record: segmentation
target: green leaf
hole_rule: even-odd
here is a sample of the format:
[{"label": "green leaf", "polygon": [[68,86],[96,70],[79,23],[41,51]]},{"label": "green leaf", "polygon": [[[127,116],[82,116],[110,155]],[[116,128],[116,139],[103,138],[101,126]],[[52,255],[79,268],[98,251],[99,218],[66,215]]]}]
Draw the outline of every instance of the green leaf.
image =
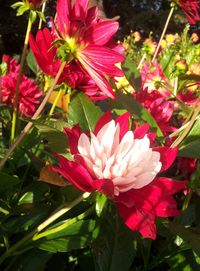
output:
[{"label": "green leaf", "polygon": [[22,181],[16,176],[12,176],[7,174],[3,172],[0,172],[0,193],[4,193],[8,190],[14,188],[12,187],[17,185]]},{"label": "green leaf", "polygon": [[152,128],[154,128],[157,134],[157,136],[162,137],[163,135],[159,127],[154,119],[150,114],[141,104],[137,102],[131,94],[124,94],[121,92],[117,92],[117,97],[118,99],[113,101],[112,103],[114,108],[121,109],[125,109],[132,114],[137,116],[138,118],[143,120],[143,121],[148,123]]},{"label": "green leaf", "polygon": [[33,54],[30,50],[27,55],[26,62],[27,60],[28,67],[35,73],[33,74],[37,74],[37,63]]},{"label": "green leaf", "polygon": [[160,62],[160,63],[162,66],[164,72],[167,78],[171,78],[170,77],[172,74],[174,67],[174,50],[168,49],[169,50],[164,50],[164,53]]},{"label": "green leaf", "polygon": [[33,202],[34,196],[33,192],[27,192],[19,199],[18,204],[19,205],[28,204],[32,204]]},{"label": "green leaf", "polygon": [[91,237],[89,236],[69,236],[71,237],[60,238],[52,240],[45,241],[39,244],[38,247],[39,248],[53,253],[62,252],[67,252],[76,249],[81,249],[86,247],[91,244]]},{"label": "green leaf", "polygon": [[170,270],[177,271],[183,270],[184,271],[199,271],[199,264],[197,263],[195,258],[196,258],[194,254],[191,250],[186,250],[188,251],[183,251],[182,253],[178,253],[174,256],[170,258],[169,258],[167,262],[170,264],[171,268]]},{"label": "green leaf", "polygon": [[78,93],[73,99],[70,104],[69,107],[69,112],[68,119],[70,124],[73,125],[79,123],[81,128],[84,130],[88,130],[93,131],[96,123],[99,118],[101,117],[102,113],[99,107],[96,106],[86,95],[82,93]]},{"label": "green leaf", "polygon": [[184,144],[185,142],[188,143],[192,141],[196,140],[200,138],[200,115],[197,120],[195,122],[192,128],[188,134],[185,140],[184,139]]},{"label": "green leaf", "polygon": [[60,238],[66,236],[73,236],[71,235],[83,236],[92,232],[93,232],[94,229],[96,224],[94,220],[80,220],[82,221],[78,221],[70,225],[68,225],[68,221],[60,222],[59,225],[55,225],[49,229],[47,229],[46,233],[49,232],[49,234],[41,233],[44,234],[46,240],[48,240]]},{"label": "green leaf", "polygon": [[200,255],[200,229],[194,228],[186,228],[182,225],[178,223],[174,222],[170,222],[170,223],[166,225],[172,232],[179,236],[185,241],[189,244],[189,245],[199,257]]},{"label": "green leaf", "polygon": [[142,83],[140,73],[137,69],[137,67],[134,63],[132,59],[130,57],[126,57],[126,59],[122,64],[122,69],[124,72],[126,78],[134,89],[138,92],[141,87]]},{"label": "green leaf", "polygon": [[178,155],[182,157],[199,158],[200,160],[200,139],[198,140],[196,140],[191,142],[183,147],[179,150]]},{"label": "green leaf", "polygon": [[52,256],[52,254],[48,253],[48,252],[37,249],[30,249],[32,250],[28,251],[17,257],[18,258],[14,261],[12,266],[10,266],[9,270],[32,271],[44,271],[46,266],[46,264],[48,261]]},{"label": "green leaf", "polygon": [[48,147],[54,152],[55,151],[56,152],[63,153],[63,154],[67,152],[67,147],[68,143],[67,142],[67,138],[64,132],[63,133],[63,128],[69,126],[68,123],[63,120],[59,119],[60,120],[54,119],[44,119],[42,118],[35,121],[34,122],[35,127],[38,129],[40,134],[43,140],[48,141],[44,144]]},{"label": "green leaf", "polygon": [[134,238],[136,237],[135,234],[126,227],[114,206],[112,207],[109,205],[106,212],[103,217],[101,215],[99,234],[98,238],[95,241],[93,245],[93,250],[95,265],[95,271],[124,271],[129,270],[136,252],[135,247]]}]

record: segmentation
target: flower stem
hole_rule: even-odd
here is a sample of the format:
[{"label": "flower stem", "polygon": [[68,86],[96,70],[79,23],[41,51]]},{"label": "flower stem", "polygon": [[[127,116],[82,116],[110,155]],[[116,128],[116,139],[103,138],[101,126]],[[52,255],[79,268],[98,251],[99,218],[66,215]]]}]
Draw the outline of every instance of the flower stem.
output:
[{"label": "flower stem", "polygon": [[171,147],[175,147],[179,145],[187,135],[192,127],[193,125],[196,120],[197,116],[198,116],[200,111],[200,107],[199,107],[195,109],[191,119],[188,124],[187,127],[181,135],[172,143]]},{"label": "flower stem", "polygon": [[146,57],[146,53],[145,52],[141,59],[137,67],[137,70],[141,69],[144,61],[145,61]]},{"label": "flower stem", "polygon": [[38,227],[28,234],[18,242],[8,249],[0,258],[0,264],[8,257],[10,256],[18,249],[28,241],[30,241],[33,237],[36,234],[40,232],[48,226],[53,222],[59,218],[64,214],[66,213],[72,208],[88,197],[89,197],[90,193],[86,192],[80,196],[70,203],[66,203],[60,207],[46,220],[38,226]]},{"label": "flower stem", "polygon": [[21,57],[19,73],[17,78],[15,94],[14,100],[13,111],[12,121],[11,136],[11,142],[12,144],[15,138],[15,133],[17,121],[18,106],[19,90],[22,74],[23,69],[25,61],[28,45],[29,37],[30,31],[31,33],[32,23],[31,16],[29,13],[29,16],[27,28],[25,37],[23,50],[22,53],[22,57]]},{"label": "flower stem", "polygon": [[[42,6],[42,8],[41,12],[44,13],[46,6],[46,1],[45,1]],[[38,28],[40,30],[42,26],[42,20],[40,17]]]},{"label": "flower stem", "polygon": [[50,110],[49,115],[52,115],[59,100],[61,95],[63,92],[63,91],[62,87],[61,87],[57,94],[57,95],[54,101]]},{"label": "flower stem", "polygon": [[10,147],[6,153],[4,157],[0,162],[0,169],[2,169],[7,160],[12,153],[25,136],[32,126],[33,125],[32,120],[35,120],[40,114],[44,108],[54,88],[57,83],[64,68],[66,64],[66,62],[63,62],[60,67],[58,71],[54,81],[51,87],[44,98],[40,105],[35,113],[32,118],[25,127],[19,136],[15,141]]},{"label": "flower stem", "polygon": [[156,48],[156,50],[152,59],[152,62],[154,62],[156,58],[160,48],[161,43],[164,37],[168,27],[170,20],[175,9],[175,5],[174,4],[171,8],[165,24],[164,28],[162,33],[158,44]]}]

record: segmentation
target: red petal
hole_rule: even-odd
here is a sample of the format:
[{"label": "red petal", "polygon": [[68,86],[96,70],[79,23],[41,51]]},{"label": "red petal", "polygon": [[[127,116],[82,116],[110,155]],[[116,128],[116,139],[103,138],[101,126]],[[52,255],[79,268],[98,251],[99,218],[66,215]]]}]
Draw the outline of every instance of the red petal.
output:
[{"label": "red petal", "polygon": [[58,156],[59,163],[59,167],[51,167],[53,168],[51,169],[60,174],[70,182],[78,189],[82,191],[93,192],[95,191],[95,189],[92,185],[92,179],[86,168],[85,169],[82,165],[78,164],[75,162],[67,160],[66,158],[62,156]]},{"label": "red petal", "polygon": [[71,129],[66,127],[65,129],[64,127],[64,130],[67,135],[69,143],[70,152],[73,154],[77,154],[78,152],[77,146],[79,137],[80,137],[81,132],[79,128],[79,124],[76,125],[72,128]]},{"label": "red petal", "polygon": [[103,179],[96,179],[98,180],[93,180],[93,187],[97,188],[95,189],[109,197],[113,197],[114,193],[114,186],[112,181],[111,180]]},{"label": "red petal", "polygon": [[163,194],[167,191],[170,195],[172,195],[182,190],[186,189],[186,186],[187,182],[185,181],[180,181],[174,180],[170,178],[163,177],[159,177],[154,180],[152,184],[157,186],[160,187],[161,190],[162,188]]},{"label": "red petal", "polygon": [[125,205],[121,204],[117,204],[117,207],[125,223],[131,230],[138,231],[146,238],[150,238],[154,240],[156,239],[156,227],[154,222],[155,216],[153,212],[146,211],[142,209],[140,209],[134,206],[131,208],[127,208]]},{"label": "red petal", "polygon": [[131,113],[127,112],[125,113],[117,118],[117,119],[114,121],[120,125],[120,140],[122,139],[124,135],[128,132],[129,128],[129,124],[130,114]]},{"label": "red petal", "polygon": [[133,133],[134,133],[134,138],[139,139],[145,138],[143,137],[148,133],[149,129],[149,124],[144,124],[135,129]]},{"label": "red petal", "polygon": [[100,89],[104,95],[113,99],[115,98],[114,92],[113,91],[111,87],[104,77],[97,72],[95,71],[95,67],[94,67],[92,62],[90,62],[90,61],[87,57],[82,54],[78,59],[84,69],[90,76],[96,84]]},{"label": "red petal", "polygon": [[74,17],[75,15],[77,21],[77,19],[84,20],[85,20],[87,14],[88,4],[89,0],[76,0],[74,4],[73,10],[72,13]]},{"label": "red petal", "polygon": [[172,164],[177,156],[178,149],[177,147],[173,148],[162,146],[164,147],[157,147],[153,148],[153,150],[159,152],[161,157],[160,158],[161,164],[162,162],[162,167],[160,172],[167,170]]},{"label": "red petal", "polygon": [[98,45],[103,45],[107,43],[113,36],[117,31],[119,27],[119,23],[115,21],[103,21],[101,22],[100,22],[91,26],[85,33],[84,40],[85,42],[92,43]]},{"label": "red petal", "polygon": [[113,50],[107,47],[96,45],[89,45],[88,47],[84,49],[83,54],[93,61],[101,64],[105,66],[108,65],[115,64],[124,60],[124,56]]},{"label": "red petal", "polygon": [[61,34],[63,38],[65,38],[67,33],[68,33],[70,25],[69,15],[71,10],[71,1],[69,0],[57,0],[57,8],[56,6],[57,13],[56,20],[58,28],[59,33]]},{"label": "red petal", "polygon": [[112,120],[112,116],[111,111],[107,111],[107,112],[103,114],[97,122],[94,130],[94,134],[97,135],[97,134],[102,127],[106,124]]}]

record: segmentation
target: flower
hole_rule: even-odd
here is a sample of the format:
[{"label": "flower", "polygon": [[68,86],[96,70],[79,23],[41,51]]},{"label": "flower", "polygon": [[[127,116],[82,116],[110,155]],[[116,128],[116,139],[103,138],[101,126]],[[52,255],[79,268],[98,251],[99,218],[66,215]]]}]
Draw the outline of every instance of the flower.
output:
[{"label": "flower", "polygon": [[41,6],[44,1],[45,0],[25,0],[26,3],[29,4],[32,9],[37,9]]},{"label": "flower", "polygon": [[155,60],[153,64],[149,63],[145,63],[142,68],[140,72],[141,72],[141,76],[143,84],[143,88],[145,89],[146,88],[148,89],[148,93],[150,93],[155,90],[157,90],[161,93],[163,97],[168,97],[170,96],[170,92],[169,91],[166,87],[166,84],[168,84],[168,80],[164,74],[161,66]]},{"label": "flower", "polygon": [[172,196],[174,194],[185,187],[185,183],[164,177],[157,177],[157,174],[169,168],[175,159],[177,152],[177,148],[172,149],[167,147],[151,147],[150,142],[150,135],[147,134],[149,128],[147,123],[138,128],[133,132],[129,130],[129,112],[126,113],[114,120],[108,111],[98,121],[94,130],[90,135],[81,132],[78,125],[71,128],[64,128],[68,137],[70,150],[74,160],[69,160],[58,154],[59,165],[52,168],[55,172],[59,173],[80,190],[90,192],[99,191],[106,195],[114,201],[125,223],[130,229],[139,231],[145,237],[156,239],[156,234],[155,217],[158,216],[164,217],[169,216],[175,216],[179,214],[175,201]]},{"label": "flower", "polygon": [[[35,108],[36,104],[39,104],[39,99],[42,95],[42,91],[38,91],[38,85],[35,84],[34,81],[28,78],[24,75],[22,75],[19,88],[18,106],[18,110],[23,114],[26,116],[31,116],[35,112]],[[3,60],[7,62],[8,68],[7,74],[1,77],[1,102],[8,105],[14,105],[14,101],[16,89],[17,80],[19,71],[19,66],[16,61],[15,59],[4,56]]]},{"label": "flower", "polygon": [[199,12],[200,8],[200,4],[199,0],[176,0],[175,2],[181,7],[187,18],[190,24],[195,24],[197,23],[195,22],[200,20],[200,14]]},{"label": "flower", "polygon": [[177,129],[176,128],[172,126],[172,118],[174,110],[174,101],[166,101],[163,97],[159,92],[155,90],[150,93],[148,93],[148,89],[147,88],[143,90],[141,90],[137,93],[134,93],[134,95],[137,101],[138,101],[147,109],[149,113],[153,116],[161,130],[165,136],[172,132],[173,132]]},{"label": "flower", "polygon": [[[71,69],[77,77],[73,82],[76,87],[83,84],[85,81],[89,82],[89,86],[96,84],[95,92],[93,87],[92,96],[100,96],[113,98],[115,97],[112,89],[107,80],[108,77],[113,78],[116,76],[122,76],[123,73],[115,64],[124,60],[124,58],[121,53],[123,47],[114,43],[113,36],[119,28],[118,22],[112,20],[108,21],[98,17],[98,8],[96,7],[88,8],[88,0],[76,0],[73,5],[71,1],[59,0],[57,2],[57,12],[55,26],[52,21],[52,33],[47,29],[38,32],[35,41],[32,34],[30,38],[30,46],[36,58],[39,65],[44,72],[54,76],[60,65],[61,61],[67,61],[66,68],[61,76],[71,87],[72,74],[71,76]],[[83,80],[80,84],[80,76]],[[86,94],[90,95],[90,91],[87,94]]]}]

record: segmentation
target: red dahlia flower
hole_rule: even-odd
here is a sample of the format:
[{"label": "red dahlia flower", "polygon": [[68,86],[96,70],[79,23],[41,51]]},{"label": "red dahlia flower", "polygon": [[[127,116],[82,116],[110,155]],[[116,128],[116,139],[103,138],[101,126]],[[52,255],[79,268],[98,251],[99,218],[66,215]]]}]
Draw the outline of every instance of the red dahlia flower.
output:
[{"label": "red dahlia flower", "polygon": [[[39,103],[39,99],[42,95],[42,91],[38,91],[38,85],[35,84],[33,80],[28,79],[24,74],[21,79],[21,80],[19,88],[18,107],[19,111],[26,116],[32,116],[35,111],[35,106]],[[10,70],[7,74],[1,77],[1,99],[2,103],[4,103],[8,105],[12,105],[14,104],[14,100],[16,88],[17,79],[19,70],[17,62],[14,61],[14,59],[9,59],[10,66],[9,70]],[[17,65],[15,68],[15,64]]]},{"label": "red dahlia flower", "polygon": [[198,0],[176,0],[175,2],[181,7],[187,18],[190,24],[195,24],[197,20],[198,22],[200,19],[200,1]]},{"label": "red dahlia flower", "polygon": [[[88,9],[88,0],[76,0],[74,4],[70,3],[73,1],[59,0],[57,2],[57,12],[54,26],[52,21],[52,33],[47,29],[38,32],[36,36],[36,41],[31,35],[30,40],[30,46],[42,70],[54,77],[60,65],[61,60],[68,63],[62,75],[62,79],[66,81],[69,85],[71,78],[71,68],[75,73],[78,69],[78,78],[80,74],[84,81],[88,81],[92,80],[98,88],[95,89],[100,89],[100,93],[96,91],[96,97],[101,96],[114,98],[114,94],[112,89],[107,80],[108,77],[113,78],[116,76],[120,77],[124,73],[114,65],[124,60],[124,58],[121,54],[122,47],[115,44],[112,39],[119,26],[117,21],[106,21],[98,18],[98,7],[93,7]],[[79,82],[78,86],[83,84]],[[75,81],[77,87],[76,79]]]},{"label": "red dahlia flower", "polygon": [[89,136],[81,132],[78,125],[75,126],[71,129],[65,127],[65,131],[68,137],[70,150],[73,156],[73,161],[68,160],[62,156],[58,156],[59,166],[52,169],[59,173],[69,181],[77,188],[83,191],[91,192],[98,191],[105,194],[114,201],[126,225],[133,230],[137,230],[145,237],[156,239],[156,234],[155,217],[177,216],[179,213],[176,206],[176,201],[171,196],[180,190],[185,188],[185,183],[164,177],[157,177],[157,174],[169,168],[175,159],[177,152],[176,148],[172,149],[167,147],[151,147],[148,135],[148,125],[144,125],[138,128],[133,132],[128,129],[129,125],[129,112],[113,120],[109,111],[101,117],[94,130]]},{"label": "red dahlia flower", "polygon": [[155,90],[150,93],[148,93],[148,89],[147,88],[135,94],[136,98],[136,100],[140,102],[148,111],[154,118],[156,121],[161,130],[165,136],[172,132],[176,130],[176,128],[172,126],[172,118],[174,110],[174,101],[166,101],[163,97],[159,92]]}]

